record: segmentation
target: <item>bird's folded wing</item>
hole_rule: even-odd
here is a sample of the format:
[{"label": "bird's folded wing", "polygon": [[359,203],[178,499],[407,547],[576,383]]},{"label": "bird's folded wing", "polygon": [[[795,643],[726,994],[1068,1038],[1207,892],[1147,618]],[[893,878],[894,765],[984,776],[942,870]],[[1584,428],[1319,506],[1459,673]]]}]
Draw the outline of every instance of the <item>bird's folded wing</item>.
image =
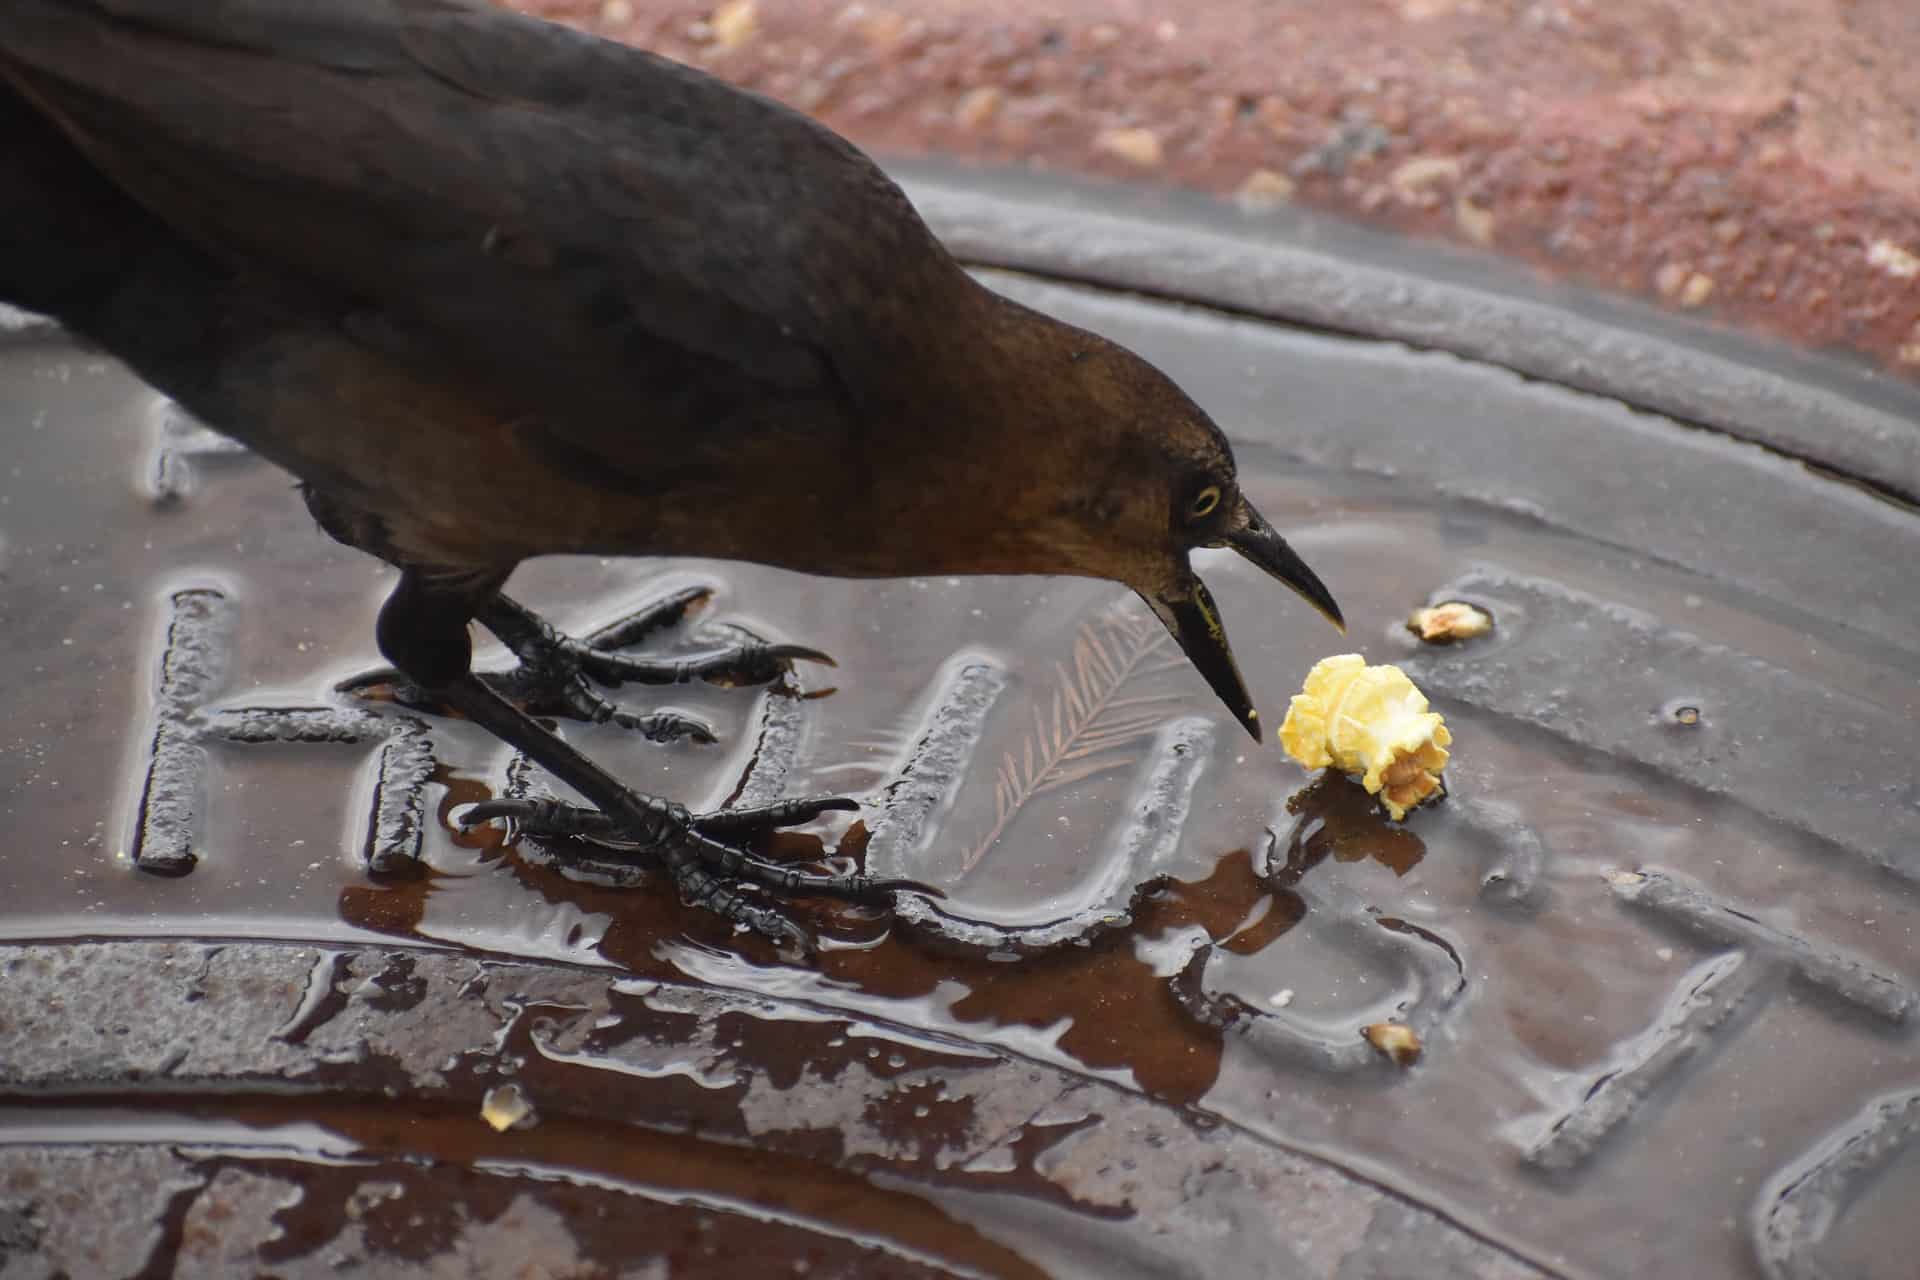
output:
[{"label": "bird's folded wing", "polygon": [[181,233],[237,263],[349,298],[384,321],[567,391],[582,405],[618,406],[694,373],[812,400],[841,395],[889,324],[884,301],[916,292],[888,274],[914,262],[944,263],[900,194],[859,152],[799,115],[648,54],[461,0],[7,0],[0,7],[0,75],[61,123],[102,170]]}]

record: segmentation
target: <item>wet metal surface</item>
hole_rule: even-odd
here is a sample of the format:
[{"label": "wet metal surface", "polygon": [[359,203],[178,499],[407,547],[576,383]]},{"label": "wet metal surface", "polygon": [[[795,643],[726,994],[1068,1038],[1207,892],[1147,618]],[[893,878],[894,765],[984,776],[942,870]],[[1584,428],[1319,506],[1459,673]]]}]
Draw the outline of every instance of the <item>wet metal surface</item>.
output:
[{"label": "wet metal surface", "polygon": [[[774,847],[932,880],[950,895],[890,928],[863,909],[805,904],[832,945],[807,969],[678,905],[645,873],[582,878],[496,831],[458,832],[457,805],[546,785],[473,727],[337,690],[380,664],[370,637],[388,573],[316,532],[284,476],[197,433],[114,365],[41,328],[0,341],[0,422],[14,446],[0,476],[0,813],[12,838],[0,872],[0,1275],[361,1274],[812,1275],[1905,1277],[1914,1237],[1920,816],[1911,726],[1920,710],[1920,516],[1756,445],[1461,357],[1003,274],[993,285],[1134,345],[1190,388],[1234,436],[1247,489],[1339,594],[1354,628],[1346,641],[1228,556],[1202,556],[1251,685],[1273,721],[1313,661],[1344,646],[1408,668],[1455,732],[1447,800],[1390,827],[1359,790],[1246,743],[1137,607],[1111,585],[1062,579],[821,582],[750,566],[554,560],[523,569],[515,593],[578,633],[692,582],[719,589],[678,645],[729,625],[831,651],[840,667],[761,689],[620,689],[624,704],[699,716],[721,741],[657,746],[605,725],[562,729],[629,781],[693,805],[839,790],[863,801]],[[1402,625],[1412,607],[1457,598],[1490,612],[1492,633],[1426,649]],[[497,1133],[479,1114],[489,1089],[519,1085],[538,1122]],[[1360,1034],[1381,1022],[1412,1027],[1424,1050],[1397,1066]]]},{"label": "wet metal surface", "polygon": [[1558,287],[1513,264],[1430,248],[1298,209],[1247,210],[1191,193],[998,172],[955,175],[949,165],[901,165],[909,191],[943,239],[973,261],[1207,305],[1330,331],[1365,335],[1453,353],[1630,404],[1826,466],[1909,499],[1920,497],[1920,389],[1894,376],[1682,319],[1624,299]]}]

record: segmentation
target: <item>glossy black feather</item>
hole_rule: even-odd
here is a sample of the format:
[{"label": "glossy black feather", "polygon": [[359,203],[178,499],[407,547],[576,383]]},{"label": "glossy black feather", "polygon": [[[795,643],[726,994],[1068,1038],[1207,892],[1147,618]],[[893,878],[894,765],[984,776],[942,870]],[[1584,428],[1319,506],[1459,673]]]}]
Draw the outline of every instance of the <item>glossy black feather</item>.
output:
[{"label": "glossy black feather", "polygon": [[[31,100],[61,122],[96,166],[172,228],[246,269],[290,278],[361,320],[355,336],[404,357],[459,358],[541,413],[542,429],[593,452],[618,438],[617,463],[637,472],[762,431],[819,431],[830,446],[865,400],[889,400],[910,312],[947,285],[955,268],[890,181],[852,147],[800,115],[668,61],[554,26],[451,0],[385,0],[373,3],[163,3],[158,0],[11,0],[0,14],[0,67]],[[649,422],[700,422],[699,433],[652,441]],[[790,411],[767,414],[780,395]]]}]

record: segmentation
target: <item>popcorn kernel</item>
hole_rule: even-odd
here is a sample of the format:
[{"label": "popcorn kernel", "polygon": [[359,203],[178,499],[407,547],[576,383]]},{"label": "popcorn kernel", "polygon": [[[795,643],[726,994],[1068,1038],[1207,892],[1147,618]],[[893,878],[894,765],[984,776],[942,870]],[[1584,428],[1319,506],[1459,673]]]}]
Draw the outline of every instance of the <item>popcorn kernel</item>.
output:
[{"label": "popcorn kernel", "polygon": [[1428,710],[1428,700],[1396,665],[1368,666],[1359,654],[1342,654],[1322,660],[1309,672],[1303,692],[1293,697],[1279,736],[1290,757],[1311,770],[1332,767],[1358,778],[1369,793],[1379,796],[1393,821],[1403,820],[1406,812],[1439,792],[1451,737],[1439,714]]}]

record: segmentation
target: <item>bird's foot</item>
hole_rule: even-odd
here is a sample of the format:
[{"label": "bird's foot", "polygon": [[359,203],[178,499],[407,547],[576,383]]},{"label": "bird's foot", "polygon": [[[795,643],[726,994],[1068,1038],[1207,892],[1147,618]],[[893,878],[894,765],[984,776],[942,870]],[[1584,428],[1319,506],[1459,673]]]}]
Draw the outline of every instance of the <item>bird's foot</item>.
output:
[{"label": "bird's foot", "polygon": [[[548,799],[498,799],[473,804],[458,819],[464,827],[500,818],[507,826],[510,838],[518,834],[579,840],[622,859],[649,858],[662,864],[673,876],[686,902],[761,934],[780,945],[811,953],[815,945],[807,930],[761,896],[801,897],[826,896],[859,903],[886,904],[895,893],[909,892],[942,898],[940,890],[911,879],[874,877],[861,873],[819,873],[802,871],[743,849],[739,843],[757,833],[806,823],[828,811],[855,811],[858,803],[840,796],[785,800],[766,805],[696,814],[671,801],[630,793],[629,821],[594,809]],[[749,884],[762,892],[742,892]]]},{"label": "bird's foot", "polygon": [[679,622],[713,594],[708,587],[691,587],[675,593],[579,640],[564,634],[536,614],[504,596],[496,596],[477,616],[521,661],[513,671],[482,676],[490,686],[534,715],[566,716],[594,723],[613,722],[657,742],[687,738],[707,744],[716,740],[710,728],[699,721],[671,712],[639,715],[621,709],[594,689],[589,681],[616,687],[627,682],[661,685],[702,679],[724,684],[757,684],[777,679],[794,659],[832,663],[828,655],[807,647],[748,639],[701,654],[670,658],[635,657],[617,652]]},{"label": "bird's foot", "polygon": [[[621,683],[672,684],[700,679],[731,685],[765,683],[781,676],[795,659],[833,664],[828,655],[804,646],[768,643],[751,637],[686,657],[651,658],[618,652],[681,622],[712,595],[711,587],[689,587],[673,593],[579,639],[564,634],[534,612],[498,594],[476,609],[476,618],[506,644],[520,662],[510,671],[480,674],[481,681],[531,715],[572,718],[591,723],[614,723],[659,743],[684,739],[704,744],[716,741],[713,730],[700,720],[674,712],[636,713],[622,709],[595,689],[594,683],[617,687]],[[342,692],[390,700],[437,713],[447,710],[438,700],[397,671],[386,669],[357,677],[339,686]]]}]

